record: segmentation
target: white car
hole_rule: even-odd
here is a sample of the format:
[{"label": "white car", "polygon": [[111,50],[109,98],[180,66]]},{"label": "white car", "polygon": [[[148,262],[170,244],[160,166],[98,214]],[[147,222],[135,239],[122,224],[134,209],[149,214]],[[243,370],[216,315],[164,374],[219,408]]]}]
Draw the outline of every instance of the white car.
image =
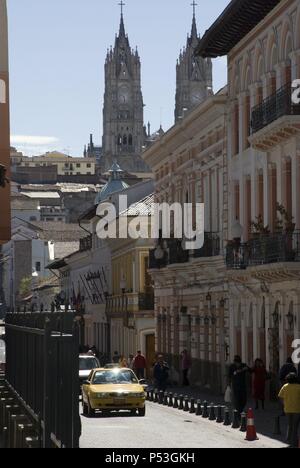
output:
[{"label": "white car", "polygon": [[96,369],[101,367],[98,359],[94,356],[86,354],[83,354],[79,356],[79,375],[80,387],[81,387],[83,383],[87,380],[90,374],[93,369]]}]

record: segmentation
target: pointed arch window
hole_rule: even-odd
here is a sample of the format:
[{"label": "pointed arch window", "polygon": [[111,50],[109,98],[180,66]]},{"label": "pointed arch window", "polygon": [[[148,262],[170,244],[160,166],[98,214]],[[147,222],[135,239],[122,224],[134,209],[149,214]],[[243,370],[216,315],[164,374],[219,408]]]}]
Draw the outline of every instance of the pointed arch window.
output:
[{"label": "pointed arch window", "polygon": [[128,135],[124,135],[123,138],[123,145],[126,146],[127,146],[128,141],[127,136]]}]

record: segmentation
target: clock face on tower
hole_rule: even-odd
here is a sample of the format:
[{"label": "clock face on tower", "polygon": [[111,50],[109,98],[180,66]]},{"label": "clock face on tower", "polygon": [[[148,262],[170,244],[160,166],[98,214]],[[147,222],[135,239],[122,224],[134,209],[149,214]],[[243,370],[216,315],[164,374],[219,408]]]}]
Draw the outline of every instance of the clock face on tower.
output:
[{"label": "clock face on tower", "polygon": [[128,89],[124,87],[119,90],[119,103],[122,104],[127,104],[129,101],[130,97],[130,93]]}]

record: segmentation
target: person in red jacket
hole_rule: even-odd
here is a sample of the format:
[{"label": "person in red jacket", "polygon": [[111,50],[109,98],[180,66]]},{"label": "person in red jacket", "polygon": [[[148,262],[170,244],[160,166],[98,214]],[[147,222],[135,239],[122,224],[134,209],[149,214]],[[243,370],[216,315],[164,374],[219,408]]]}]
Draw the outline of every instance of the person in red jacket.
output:
[{"label": "person in red jacket", "polygon": [[137,354],[134,359],[133,364],[133,369],[135,372],[139,380],[144,379],[145,377],[145,371],[147,366],[146,359],[142,354],[141,351],[138,351]]}]

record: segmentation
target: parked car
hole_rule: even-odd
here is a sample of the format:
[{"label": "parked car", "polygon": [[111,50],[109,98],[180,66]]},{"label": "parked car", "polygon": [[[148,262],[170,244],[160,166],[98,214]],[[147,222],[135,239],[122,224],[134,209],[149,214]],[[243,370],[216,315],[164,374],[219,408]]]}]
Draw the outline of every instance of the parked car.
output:
[{"label": "parked car", "polygon": [[81,393],[81,387],[83,383],[83,382],[87,380],[92,370],[100,367],[100,364],[98,359],[95,356],[83,354],[79,356],[79,372],[80,390]]},{"label": "parked car", "polygon": [[137,411],[139,416],[144,417],[146,413],[146,393],[133,371],[127,368],[115,368],[113,369],[96,369],[92,371],[87,381],[83,384],[82,391],[83,411],[84,415],[91,417],[95,415],[95,410],[100,410],[104,415],[110,412],[128,410],[133,416]]}]

